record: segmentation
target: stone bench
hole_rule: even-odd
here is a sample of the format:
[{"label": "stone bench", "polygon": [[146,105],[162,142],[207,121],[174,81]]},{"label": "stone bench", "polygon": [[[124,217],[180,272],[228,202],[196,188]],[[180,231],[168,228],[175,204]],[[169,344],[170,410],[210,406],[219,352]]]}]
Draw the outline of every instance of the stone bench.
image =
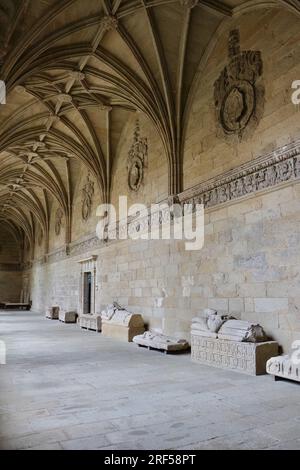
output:
[{"label": "stone bench", "polygon": [[191,357],[193,362],[236,371],[252,375],[261,375],[266,373],[266,364],[269,359],[278,353],[278,343],[274,341],[261,342],[257,343],[241,342],[205,337],[193,334],[191,336]]},{"label": "stone bench", "polygon": [[79,317],[79,326],[84,329],[96,331],[96,332],[100,332],[101,330],[101,315],[99,314],[80,314]]},{"label": "stone bench", "polygon": [[300,364],[295,363],[292,359],[290,355],[285,355],[283,356],[278,356],[270,358],[267,362],[266,369],[268,374],[273,375],[275,380],[286,379],[295,381],[300,382]]},{"label": "stone bench", "polygon": [[60,310],[59,313],[59,321],[66,323],[76,323],[78,315],[77,312],[73,311]]},{"label": "stone bench", "polygon": [[46,311],[46,315],[45,315],[47,319],[56,320],[60,319],[59,318],[59,313],[60,307],[58,306],[51,306],[53,307],[49,307]]},{"label": "stone bench", "polygon": [[102,332],[103,336],[114,338],[124,341],[128,342],[132,342],[134,337],[141,334],[145,332],[143,317],[139,314],[135,314],[125,311],[117,310],[110,319],[102,317]]}]

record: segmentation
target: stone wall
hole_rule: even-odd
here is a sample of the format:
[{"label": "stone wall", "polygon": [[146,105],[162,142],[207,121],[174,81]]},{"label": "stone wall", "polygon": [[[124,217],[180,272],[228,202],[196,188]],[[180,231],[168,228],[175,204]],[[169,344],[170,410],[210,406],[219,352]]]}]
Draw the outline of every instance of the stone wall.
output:
[{"label": "stone wall", "polygon": [[[229,22],[212,51],[201,74],[201,78],[197,84],[190,111],[186,135],[184,157],[184,189],[188,188],[247,162],[299,138],[300,133],[299,110],[292,102],[292,81],[300,79],[300,37],[299,18],[285,10],[279,9],[262,9],[240,17]],[[265,98],[264,113],[253,136],[244,141],[231,143],[221,138],[216,138],[216,125],[214,99],[214,84],[223,68],[228,62],[228,54],[227,50],[229,31],[235,28],[240,28],[241,50],[261,51],[263,63],[263,81],[265,89]]]},{"label": "stone wall", "polygon": [[137,313],[141,313],[149,325],[171,334],[189,336],[190,319],[205,307],[211,307],[243,319],[260,322],[269,334],[287,348],[293,339],[300,339],[300,320],[299,311],[300,273],[299,269],[300,215],[299,205],[300,183],[296,183],[221,207],[206,210],[205,247],[199,251],[186,251],[183,242],[147,240],[114,242],[100,249],[96,248],[71,258],[34,267],[32,283],[35,287],[33,291],[33,305],[36,310],[43,310],[46,304],[57,303],[66,308],[78,308],[80,268],[78,262],[82,258],[92,254],[98,254],[97,277],[96,310],[100,311],[102,306],[115,300]]},{"label": "stone wall", "polygon": [[[263,185],[256,179],[258,191],[250,191],[241,197],[228,199],[226,203],[214,205],[205,210],[205,245],[201,251],[186,251],[182,241],[120,241],[101,246],[95,239],[96,216],[95,209],[100,201],[100,193],[95,193],[92,216],[87,223],[81,221],[81,185],[87,174],[80,169],[81,176],[75,186],[73,203],[74,211],[70,254],[66,255],[63,235],[55,236],[51,228],[50,251],[48,262],[44,263],[36,257],[31,274],[33,309],[42,310],[51,303],[57,303],[68,309],[78,309],[80,271],[79,260],[90,255],[98,255],[97,274],[96,310],[100,311],[102,306],[115,300],[137,313],[141,313],[149,326],[157,328],[167,333],[189,338],[190,319],[205,307],[212,307],[240,318],[261,323],[268,333],[287,350],[293,339],[300,339],[300,250],[300,191],[299,176],[295,169],[287,168],[292,173],[287,177],[284,169],[277,172],[278,182]],[[207,180],[216,178],[228,171],[267,154],[276,155],[275,150],[300,138],[299,116],[297,107],[291,103],[291,82],[300,78],[300,38],[299,19],[290,13],[279,9],[260,9],[258,18],[257,12],[230,20],[216,43],[203,70],[203,80],[198,83],[190,112],[184,151],[184,195],[188,198],[194,186]],[[228,60],[226,45],[229,31],[239,25],[242,50],[261,50],[264,67],[265,104],[263,116],[252,138],[233,144],[217,136],[213,95],[213,85]],[[162,146],[154,128],[144,117],[140,115],[141,135],[148,138],[149,152],[144,182],[138,194],[127,190],[127,156],[132,140],[135,116],[126,125],[114,162],[111,199],[115,204],[120,194],[129,196],[129,203],[140,202],[148,204],[162,200],[167,196],[167,167]],[[52,210],[51,226],[56,207],[54,202]]]},{"label": "stone wall", "polygon": [[17,242],[12,236],[10,232],[3,227],[1,227],[0,232],[0,301],[10,301],[15,302],[20,300],[22,281],[22,274],[20,268],[20,253]]}]

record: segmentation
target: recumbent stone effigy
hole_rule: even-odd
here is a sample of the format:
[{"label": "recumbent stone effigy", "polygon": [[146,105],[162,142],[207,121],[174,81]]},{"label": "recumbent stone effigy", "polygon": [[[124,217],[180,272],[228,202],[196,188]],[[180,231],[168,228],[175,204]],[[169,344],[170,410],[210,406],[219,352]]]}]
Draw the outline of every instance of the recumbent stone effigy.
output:
[{"label": "recumbent stone effigy", "polygon": [[192,361],[200,363],[237,371],[253,375],[260,375],[266,373],[266,364],[269,358],[278,353],[278,343],[274,341],[268,341],[263,329],[260,325],[244,321],[237,320],[227,315],[219,315],[215,310],[205,309],[201,316],[193,318],[191,328],[191,355]]}]

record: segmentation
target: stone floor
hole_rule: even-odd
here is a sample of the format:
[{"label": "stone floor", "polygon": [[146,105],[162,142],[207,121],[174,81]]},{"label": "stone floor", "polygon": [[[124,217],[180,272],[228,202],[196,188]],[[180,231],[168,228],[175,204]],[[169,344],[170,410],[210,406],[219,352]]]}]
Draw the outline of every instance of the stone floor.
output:
[{"label": "stone floor", "polygon": [[164,355],[158,352],[140,349],[133,344],[125,344],[103,337],[99,334],[82,330],[76,325],[66,325],[59,322],[44,319],[42,315],[29,312],[0,312],[0,339],[7,343],[7,365],[0,365],[0,449],[165,449],[300,449],[300,385],[288,382],[274,382],[270,376],[250,377],[237,373],[224,371],[191,363],[189,355]]}]

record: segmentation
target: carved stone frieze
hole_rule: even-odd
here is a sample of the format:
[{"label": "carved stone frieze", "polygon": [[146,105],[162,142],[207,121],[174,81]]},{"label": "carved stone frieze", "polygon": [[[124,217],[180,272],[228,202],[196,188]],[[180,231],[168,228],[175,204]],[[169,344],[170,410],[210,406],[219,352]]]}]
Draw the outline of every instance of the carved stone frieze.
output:
[{"label": "carved stone frieze", "polygon": [[102,247],[101,246],[101,241],[95,236],[85,240],[77,242],[74,243],[69,246],[69,255],[74,256],[81,253],[87,252],[93,249]]},{"label": "carved stone frieze", "polygon": [[206,183],[201,184],[191,189],[186,191],[180,195],[181,202],[187,202],[193,204],[203,204],[207,208],[246,196],[256,192],[271,188],[276,185],[300,178],[300,144],[292,144],[276,151],[253,162],[248,163],[220,177]]},{"label": "carved stone frieze", "polygon": [[239,30],[236,29],[230,32],[228,48],[229,62],[222,71],[219,77],[214,84],[214,96],[218,134],[232,141],[240,141],[253,133],[263,115],[265,90],[262,80],[263,68],[263,64],[260,51],[241,51]]}]

